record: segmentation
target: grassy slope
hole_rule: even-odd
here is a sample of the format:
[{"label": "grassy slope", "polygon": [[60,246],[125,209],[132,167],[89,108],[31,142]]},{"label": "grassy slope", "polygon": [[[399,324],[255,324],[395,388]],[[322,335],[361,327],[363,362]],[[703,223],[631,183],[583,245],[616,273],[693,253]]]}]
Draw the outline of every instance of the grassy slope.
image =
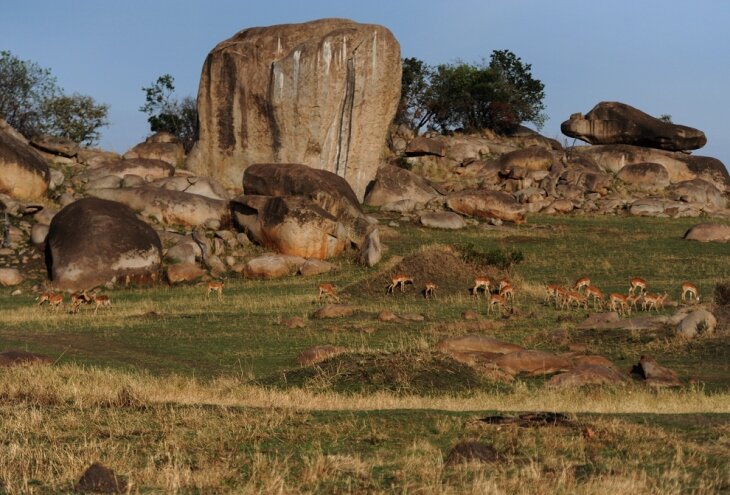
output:
[{"label": "grassy slope", "polygon": [[[730,264],[726,245],[683,242],[680,237],[695,219],[537,217],[520,229],[469,229],[455,233],[402,225],[399,236],[385,239],[390,255],[405,255],[427,244],[477,244],[487,250],[498,247],[522,249],[526,260],[514,270],[520,313],[492,331],[500,338],[537,348],[561,350],[550,332],[566,328],[572,341],[588,343],[592,351],[607,356],[625,370],[646,352],[679,372],[681,379],[696,378],[706,385],[685,395],[655,394],[632,388],[635,402],[611,390],[553,398],[533,382],[519,383],[513,396],[468,396],[463,399],[333,398],[287,395],[275,398],[245,386],[246,381],[294,367],[296,354],[309,345],[329,343],[366,351],[422,349],[451,334],[468,332],[447,324],[468,309],[486,310],[466,293],[440,294],[435,302],[423,301],[412,288],[406,296],[366,298],[353,295],[349,301],[361,310],[353,317],[335,321],[309,321],[306,329],[286,329],[278,319],[312,314],[317,283],[327,280],[343,288],[377,272],[341,262],[341,270],[334,275],[266,281],[228,280],[224,302],[206,301],[199,286],[113,292],[114,310],[74,316],[35,309],[31,296],[0,296],[0,349],[22,348],[58,356],[60,363],[91,365],[171,377],[163,381],[147,377],[138,383],[125,374],[64,376],[66,367],[34,377],[31,371],[0,372],[1,386],[54,382],[53,387],[28,393],[2,391],[0,436],[7,439],[0,448],[0,477],[11,491],[53,491],[69,487],[85,465],[98,458],[130,476],[137,487],[211,491],[330,491],[473,492],[498,491],[534,493],[536,485],[546,492],[713,493],[728,489],[728,414],[703,414],[729,410],[730,354],[725,338],[702,339],[692,343],[677,343],[655,333],[619,331],[587,332],[573,329],[586,313],[560,312],[542,305],[540,286],[546,282],[569,283],[586,273],[606,292],[627,290],[629,276],[646,277],[652,291],[668,291],[676,301],[681,281],[694,280],[707,298],[717,281],[729,278]],[[596,429],[599,439],[589,442],[575,429],[526,429],[485,427],[474,420],[482,414],[463,411],[493,408],[522,409],[538,408],[581,411],[646,411],[640,415],[579,414],[578,421]],[[493,444],[505,457],[498,465],[444,468],[443,455],[456,440],[477,438]],[[384,309],[425,314],[426,321],[396,325],[378,322],[373,316]],[[202,378],[196,394],[162,393],[164,385],[178,391],[179,376]],[[145,407],[127,407],[114,398],[121,387],[133,389]],[[226,401],[234,392],[257,400]],[[689,414],[657,415],[653,412]]]}]

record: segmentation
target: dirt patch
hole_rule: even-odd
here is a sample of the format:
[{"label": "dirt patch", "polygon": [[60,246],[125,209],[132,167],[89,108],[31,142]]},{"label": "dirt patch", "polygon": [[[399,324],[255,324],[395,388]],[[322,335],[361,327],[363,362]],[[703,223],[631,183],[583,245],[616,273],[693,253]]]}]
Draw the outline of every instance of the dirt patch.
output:
[{"label": "dirt patch", "polygon": [[427,351],[400,351],[402,352],[353,353],[339,354],[315,365],[274,374],[259,381],[259,384],[285,388],[290,387],[299,387],[330,390],[338,392],[372,393],[378,391],[389,391],[405,395],[414,394],[446,394],[463,393],[476,390],[488,390],[499,392],[511,390],[511,386],[492,381],[484,374],[474,367],[459,362],[439,352]]},{"label": "dirt patch", "polygon": [[556,426],[565,426],[569,427],[576,426],[576,422],[571,419],[566,415],[562,413],[550,412],[537,412],[524,414],[517,416],[512,416],[498,415],[481,418],[480,421],[492,425],[514,425],[527,428],[530,427]]},{"label": "dirt patch", "polygon": [[468,295],[474,284],[474,278],[478,276],[489,276],[494,282],[506,276],[504,272],[495,267],[466,262],[458,251],[448,246],[435,246],[409,255],[396,264],[365,280],[347,287],[344,292],[354,296],[371,296],[384,295],[392,277],[397,274],[403,274],[413,278],[413,286],[407,284],[405,295],[398,290],[394,291],[396,297],[423,297],[424,285],[429,281],[436,283],[436,299],[440,293],[461,293]]}]

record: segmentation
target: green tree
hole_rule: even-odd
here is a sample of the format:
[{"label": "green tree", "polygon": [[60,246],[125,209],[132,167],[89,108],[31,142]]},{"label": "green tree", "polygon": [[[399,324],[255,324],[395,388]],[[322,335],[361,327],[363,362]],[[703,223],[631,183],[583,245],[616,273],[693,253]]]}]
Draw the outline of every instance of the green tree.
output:
[{"label": "green tree", "polygon": [[459,129],[471,131],[487,128],[503,133],[511,132],[523,122],[531,122],[541,129],[546,119],[544,112],[544,84],[531,76],[531,66],[508,50],[497,50],[492,53],[489,63],[471,64],[461,62],[439,65],[433,68],[416,59],[404,59],[401,101],[396,121],[406,123],[416,130],[424,126],[443,133]]},{"label": "green tree", "polygon": [[0,51],[0,115],[14,128],[27,137],[30,137],[38,132],[43,120],[43,107],[46,102],[54,98],[61,92],[50,70],[43,68],[31,61],[24,61],[14,56],[8,51]]},{"label": "green tree", "polygon": [[0,51],[0,114],[9,124],[28,138],[38,134],[47,134],[69,138],[82,144],[92,144],[99,140],[100,134],[99,129],[107,124],[108,105],[96,103],[92,97],[75,93],[69,96],[64,94],[49,70],[41,67],[34,62],[21,60],[7,51]]},{"label": "green tree", "polygon": [[95,144],[100,138],[100,128],[109,124],[107,118],[109,106],[105,104],[97,104],[92,97],[75,93],[71,95],[62,95],[45,101],[42,109],[43,119],[42,128],[46,134],[68,138],[80,144],[89,145]]},{"label": "green tree", "polygon": [[175,89],[174,84],[174,78],[169,74],[165,74],[157,79],[151,86],[141,88],[145,93],[145,103],[139,110],[147,114],[151,132],[169,132],[178,138],[188,153],[198,137],[198,117],[196,100],[189,96],[181,100],[174,96]]}]

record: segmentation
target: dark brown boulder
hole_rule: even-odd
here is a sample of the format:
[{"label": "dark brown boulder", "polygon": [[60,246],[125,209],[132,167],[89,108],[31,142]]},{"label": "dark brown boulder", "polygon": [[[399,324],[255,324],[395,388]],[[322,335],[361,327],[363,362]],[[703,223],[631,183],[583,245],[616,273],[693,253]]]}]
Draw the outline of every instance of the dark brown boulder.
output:
[{"label": "dark brown boulder", "polygon": [[682,385],[675,372],[658,364],[655,359],[649,356],[641,356],[639,363],[633,367],[632,374],[644,380],[646,384],[655,387],[675,387]]},{"label": "dark brown boulder", "polygon": [[301,196],[312,201],[340,221],[346,226],[351,241],[357,245],[361,244],[370,229],[357,197],[346,180],[334,173],[309,167],[301,164],[254,164],[247,168],[243,177],[243,186],[245,195],[280,196]]},{"label": "dark brown boulder", "polygon": [[670,123],[662,121],[626,104],[618,102],[602,102],[597,105],[586,115],[576,114],[572,115],[570,119],[561,124],[561,130],[565,135],[583,140],[591,144],[627,144],[673,151],[692,150],[700,148],[706,144],[706,137],[702,131],[689,127]]},{"label": "dark brown boulder", "polygon": [[623,182],[642,190],[649,190],[653,191],[665,189],[670,183],[670,177],[666,168],[658,163],[645,162],[627,165],[618,172],[617,178]]},{"label": "dark brown boulder", "polygon": [[38,152],[15,136],[14,130],[9,132],[2,129],[6,124],[3,120],[4,126],[0,126],[0,193],[5,194],[17,199],[26,200],[38,199],[46,194],[50,181],[50,171],[46,162]]},{"label": "dark brown boulder", "polygon": [[113,470],[97,462],[95,462],[85,471],[74,488],[77,492],[108,493],[123,493],[127,492],[127,481],[125,477],[117,476]]},{"label": "dark brown boulder", "polygon": [[236,224],[254,241],[279,253],[309,258],[323,259],[333,257],[343,252],[348,245],[348,230],[335,217],[308,198],[299,196],[281,196],[277,197],[244,195],[232,201],[231,206]]},{"label": "dark brown boulder", "polygon": [[161,242],[157,234],[149,225],[138,219],[133,211],[121,203],[94,198],[86,198],[77,201],[62,209],[51,222],[46,242],[46,264],[50,278],[56,288],[72,290],[84,290],[113,281],[133,281],[143,283],[155,282],[158,278],[162,256]]},{"label": "dark brown boulder", "polygon": [[369,186],[364,203],[371,206],[381,206],[405,199],[409,199],[424,204],[440,194],[424,179],[418,175],[402,168],[390,165],[386,165],[378,169],[374,182]]},{"label": "dark brown boulder", "polygon": [[405,152],[406,156],[424,156],[429,155],[441,157],[444,157],[446,153],[446,145],[444,142],[444,138],[438,137],[433,138],[424,136],[419,136],[411,140],[406,147]]}]

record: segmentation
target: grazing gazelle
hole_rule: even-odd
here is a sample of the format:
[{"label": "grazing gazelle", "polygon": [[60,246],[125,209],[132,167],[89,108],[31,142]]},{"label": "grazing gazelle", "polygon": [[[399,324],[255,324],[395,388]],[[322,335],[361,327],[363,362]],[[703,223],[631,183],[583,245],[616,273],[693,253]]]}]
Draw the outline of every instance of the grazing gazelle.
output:
[{"label": "grazing gazelle", "polygon": [[489,278],[485,277],[476,277],[474,280],[474,285],[472,289],[471,288],[472,295],[477,296],[479,289],[483,289],[486,296],[491,292],[491,282]]},{"label": "grazing gazelle", "polygon": [[498,283],[498,292],[501,292],[504,287],[506,286],[510,286],[512,285],[508,278],[502,278]]},{"label": "grazing gazelle", "polygon": [[219,300],[223,294],[224,282],[220,281],[210,281],[207,283],[206,296],[208,299],[211,293],[212,292],[216,292]]},{"label": "grazing gazelle", "polygon": [[42,306],[47,302],[48,302],[50,307],[50,300],[53,295],[54,297],[54,292],[42,292],[38,298],[39,300],[38,306]]},{"label": "grazing gazelle", "polygon": [[639,289],[640,294],[644,294],[647,289],[647,282],[641,278],[635,277],[630,279],[630,284],[629,295],[633,295],[636,289]]},{"label": "grazing gazelle", "polygon": [[579,291],[582,289],[580,288],[588,287],[591,285],[591,281],[589,277],[583,277],[578,279],[577,279],[574,285],[574,290]]},{"label": "grazing gazelle", "polygon": [[627,311],[630,312],[630,309],[627,295],[615,293],[611,293],[609,297],[610,303],[610,309],[613,311],[617,311],[621,314],[625,315]]},{"label": "grazing gazelle", "polygon": [[695,301],[699,303],[700,299],[698,287],[694,284],[690,282],[684,282],[681,287],[682,291],[681,299],[682,301],[695,299]]},{"label": "grazing gazelle", "polygon": [[558,293],[563,288],[556,284],[547,284],[546,287],[546,295],[544,301],[545,303],[549,303],[552,299],[557,301]]},{"label": "grazing gazelle", "polygon": [[323,283],[318,286],[318,301],[320,302],[326,297],[330,297],[339,303],[339,298],[335,292],[336,287],[329,283]]},{"label": "grazing gazelle", "polygon": [[659,305],[663,306],[664,299],[666,299],[666,295],[664,296],[657,294],[648,294],[648,293],[643,296],[642,309],[650,311],[653,307],[658,313],[659,309]]},{"label": "grazing gazelle", "polygon": [[424,296],[426,299],[434,297],[437,286],[434,282],[430,281],[427,281],[425,285]]},{"label": "grazing gazelle", "polygon": [[496,306],[498,310],[500,315],[502,314],[502,310],[506,309],[507,305],[506,301],[504,297],[498,294],[490,294],[489,299],[487,310],[490,314],[495,306]]},{"label": "grazing gazelle", "polygon": [[568,308],[566,309],[570,309],[575,302],[576,307],[583,307],[587,310],[588,303],[587,297],[579,292],[575,291],[567,291],[566,297],[564,298],[562,306]]},{"label": "grazing gazelle", "polygon": [[505,301],[509,301],[510,305],[514,305],[514,290],[511,284],[508,283],[504,284],[500,283],[499,295],[505,298]]},{"label": "grazing gazelle", "polygon": [[597,303],[599,309],[603,309],[604,305],[604,295],[600,289],[594,286],[588,286],[586,289],[586,296],[588,300],[593,299],[593,305],[595,310]]},{"label": "grazing gazelle", "polygon": [[414,284],[413,278],[408,276],[404,274],[397,274],[391,278],[391,283],[388,287],[386,293],[393,293],[396,288],[400,285],[401,292],[405,292],[405,285],[408,283]]}]

